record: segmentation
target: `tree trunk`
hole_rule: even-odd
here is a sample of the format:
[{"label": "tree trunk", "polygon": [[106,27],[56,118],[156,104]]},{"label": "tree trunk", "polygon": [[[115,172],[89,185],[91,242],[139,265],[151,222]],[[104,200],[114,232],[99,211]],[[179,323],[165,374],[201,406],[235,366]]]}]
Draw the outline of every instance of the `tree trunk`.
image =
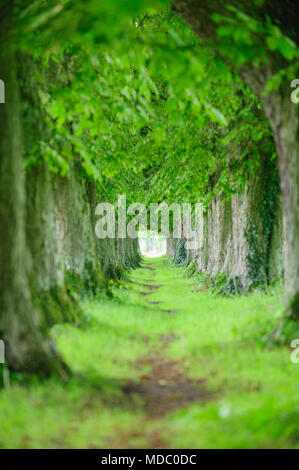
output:
[{"label": "tree trunk", "polygon": [[299,138],[299,107],[290,101],[290,97],[288,84],[284,84],[286,89],[267,97],[262,100],[266,114],[270,122],[273,132],[279,160],[280,183],[282,196],[283,220],[284,258],[285,286],[288,299],[288,306],[286,314],[299,321]]},{"label": "tree trunk", "polygon": [[[280,182],[282,198],[284,244],[284,262],[285,282],[288,304],[286,313],[299,321],[299,142],[299,106],[291,102],[290,97],[291,92],[290,83],[285,81],[280,89],[262,98],[262,92],[266,83],[283,64],[277,63],[277,58],[272,57],[269,52],[269,62],[266,66],[255,68],[251,65],[242,67],[238,72],[261,100],[266,115],[273,131],[279,162]],[[201,38],[212,40],[211,43],[217,44],[217,24],[211,18],[212,13],[222,13],[229,17],[230,12],[226,8],[227,0],[174,0],[173,9],[179,13]],[[255,3],[237,0],[233,0],[229,2],[252,17],[262,20],[267,14],[274,23],[278,22],[283,32],[298,43],[298,28],[296,28],[296,2],[286,0],[282,6],[278,0],[266,0],[260,8]]]},{"label": "tree trunk", "polygon": [[5,343],[6,361],[11,370],[34,372],[40,372],[47,375],[54,370],[64,376],[67,370],[46,333],[41,314],[32,301],[29,279],[28,260],[28,253],[26,248],[25,227],[25,186],[22,153],[22,144],[20,110],[20,102],[15,51],[6,40],[12,30],[12,5],[5,4],[0,11],[0,53],[1,77],[4,81],[6,89],[6,104],[0,104],[0,210],[1,220],[0,243],[0,335]]}]

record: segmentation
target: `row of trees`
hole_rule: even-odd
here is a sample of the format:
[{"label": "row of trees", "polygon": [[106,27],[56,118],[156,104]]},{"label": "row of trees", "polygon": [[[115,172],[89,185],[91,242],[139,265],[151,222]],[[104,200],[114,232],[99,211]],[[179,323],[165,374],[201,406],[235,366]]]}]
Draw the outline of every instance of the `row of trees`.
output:
[{"label": "row of trees", "polygon": [[[167,1],[135,0],[131,2],[107,2],[69,0],[0,2],[1,78],[6,84],[6,104],[0,107],[0,202],[2,229],[0,236],[1,270],[1,307],[0,336],[10,338],[10,367],[25,368],[30,361],[36,370],[65,370],[47,338],[47,326],[42,323],[39,308],[32,301],[30,276],[34,276],[28,260],[28,216],[29,198],[44,170],[68,181],[76,171],[91,201],[91,213],[95,201],[117,201],[117,194],[127,194],[127,202],[202,202],[205,206],[216,195],[228,196],[240,191],[266,158],[275,164],[277,151],[279,162],[286,246],[285,257],[286,286],[289,296],[289,314],[298,319],[299,252],[298,189],[298,107],[291,103],[289,84],[295,75],[298,53],[294,11],[291,1],[283,7],[273,8],[273,2],[255,2],[250,11],[246,3],[218,1],[209,2],[177,0],[173,8],[181,14],[174,13]],[[41,248],[44,236],[41,232],[35,250],[41,250],[43,258],[48,256]],[[181,16],[193,27],[194,33],[186,25]],[[116,255],[119,246],[108,249]],[[36,231],[42,231],[37,222]]]}]

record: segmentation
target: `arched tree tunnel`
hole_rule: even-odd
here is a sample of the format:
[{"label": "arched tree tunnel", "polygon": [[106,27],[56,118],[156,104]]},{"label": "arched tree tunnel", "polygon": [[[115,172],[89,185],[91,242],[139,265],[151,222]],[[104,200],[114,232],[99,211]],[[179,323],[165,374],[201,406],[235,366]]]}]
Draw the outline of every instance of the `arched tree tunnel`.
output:
[{"label": "arched tree tunnel", "polygon": [[[168,363],[163,354],[180,329],[190,338],[190,346],[181,351],[196,351],[195,323],[200,329],[200,302],[217,315],[228,300],[233,317],[228,316],[228,336],[235,349],[241,329],[251,333],[273,348],[273,355],[294,337],[299,318],[299,184],[298,30],[297,26],[298,8],[294,1],[256,0],[252,1],[200,0],[137,0],[133,2],[63,1],[0,1],[0,78],[1,82],[0,113],[0,339],[5,347],[5,364],[1,365],[3,385],[31,374],[67,379],[78,373],[69,358],[69,336],[86,350],[86,363],[91,370],[89,347],[79,332],[99,326],[99,334],[113,335],[114,320],[120,332],[132,328],[132,334],[119,346],[127,364],[131,363],[123,344],[142,349],[130,343],[134,332],[142,342],[138,312],[161,315],[152,326],[142,319],[146,334],[160,333],[156,354],[147,356],[153,374],[142,381],[142,392],[147,399],[149,417],[157,403],[152,400],[151,385],[162,395],[163,380],[177,381],[188,398],[182,401],[172,398],[160,402],[171,410],[198,399],[199,391],[178,369],[185,358]],[[161,260],[145,260],[140,251],[138,232],[144,253],[167,253]],[[181,314],[183,319],[167,322],[164,316]],[[148,243],[152,232],[159,241],[159,246]],[[244,320],[233,312],[246,309]],[[81,375],[81,360],[73,348]],[[213,339],[212,326],[204,322]],[[163,290],[169,279],[170,292]],[[224,317],[214,319],[220,326]],[[185,272],[184,281],[178,273]]]}]

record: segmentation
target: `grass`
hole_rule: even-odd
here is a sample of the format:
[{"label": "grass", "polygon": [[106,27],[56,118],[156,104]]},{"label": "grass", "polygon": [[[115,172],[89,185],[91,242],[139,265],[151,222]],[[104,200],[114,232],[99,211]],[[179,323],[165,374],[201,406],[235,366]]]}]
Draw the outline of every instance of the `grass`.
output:
[{"label": "grass", "polygon": [[[51,331],[61,353],[74,372],[74,377],[66,383],[53,379],[42,382],[32,380],[30,384],[13,382],[11,387],[0,391],[0,446],[4,448],[142,448],[162,446],[172,448],[299,448],[299,396],[298,383],[299,365],[290,362],[290,349],[285,346],[268,346],[262,338],[277,325],[282,312],[281,293],[278,289],[272,295],[257,292],[247,296],[215,297],[208,291],[198,292],[194,279],[187,278],[182,269],[169,266],[165,257],[149,261],[155,271],[144,268],[131,272],[131,282],[125,284],[126,288],[114,289],[114,298],[100,297],[83,301],[84,319],[80,328],[68,325],[56,325]],[[211,394],[209,401],[193,401],[153,419],[147,412],[143,395],[126,396],[122,387],[129,381],[143,382],[143,376],[152,374],[150,365],[139,359],[160,353],[166,361],[177,361],[182,372],[195,381],[200,379]],[[149,295],[141,295],[139,291],[148,292],[148,288],[142,284],[162,285]],[[167,348],[161,349],[161,335],[172,336]],[[149,304],[148,300],[162,302],[156,305]],[[171,313],[162,312],[161,309],[176,311]]]}]

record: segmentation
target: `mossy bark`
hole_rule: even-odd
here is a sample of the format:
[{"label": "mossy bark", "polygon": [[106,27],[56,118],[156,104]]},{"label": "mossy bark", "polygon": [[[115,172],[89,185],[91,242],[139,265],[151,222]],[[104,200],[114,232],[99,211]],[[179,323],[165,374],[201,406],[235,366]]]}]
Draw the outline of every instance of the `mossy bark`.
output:
[{"label": "mossy bark", "polygon": [[[282,87],[266,96],[262,94],[267,81],[284,66],[283,60],[273,53],[269,51],[267,64],[256,68],[251,65],[239,67],[239,73],[261,99],[265,113],[269,120],[273,132],[279,160],[280,183],[282,198],[284,245],[284,262],[285,284],[288,300],[287,314],[299,321],[298,299],[299,295],[299,141],[298,137],[299,127],[299,107],[290,101],[290,83],[284,83]],[[227,16],[231,13],[227,10],[227,0],[212,0],[208,2],[199,0],[175,0],[172,7],[181,15],[200,37],[208,39],[210,44],[217,44],[217,25],[212,19],[213,12]],[[243,11],[250,16],[264,21],[266,16],[270,17],[273,23],[278,23],[283,33],[290,37],[298,44],[299,38],[297,23],[297,4],[291,0],[286,0],[283,4],[278,0],[265,0],[262,4],[244,1],[232,0],[230,4]]]},{"label": "mossy bark", "polygon": [[44,319],[42,312],[33,303],[29,280],[29,273],[30,267],[25,228],[25,204],[26,200],[22,150],[22,135],[20,113],[20,96],[17,75],[17,65],[15,51],[6,40],[13,27],[12,5],[5,5],[1,11],[0,24],[0,53],[1,77],[4,81],[6,86],[6,103],[0,105],[0,206],[1,220],[0,243],[0,275],[1,279],[0,288],[0,333],[5,342],[8,367],[12,370],[34,372],[40,372],[46,375],[54,371],[64,376],[67,370],[48,336]]}]

